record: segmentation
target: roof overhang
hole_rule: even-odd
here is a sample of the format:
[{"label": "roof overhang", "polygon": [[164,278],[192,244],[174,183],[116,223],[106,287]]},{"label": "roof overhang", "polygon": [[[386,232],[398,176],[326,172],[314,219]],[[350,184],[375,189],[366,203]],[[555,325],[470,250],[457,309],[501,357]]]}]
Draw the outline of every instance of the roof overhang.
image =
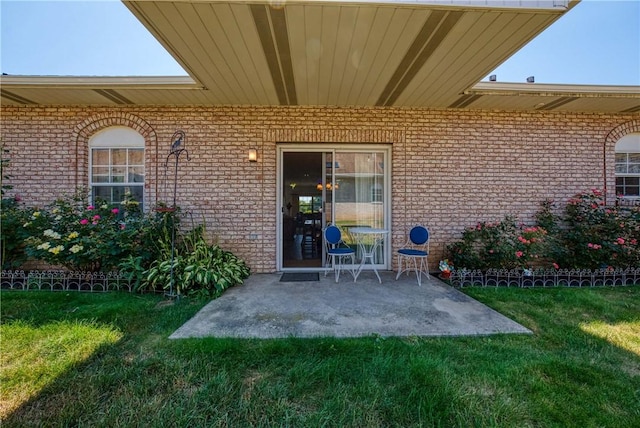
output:
[{"label": "roof overhang", "polygon": [[59,104],[212,105],[302,105],[442,108],[533,109],[542,102],[551,109],[553,105],[600,111],[623,111],[640,106],[640,91],[635,87],[609,92],[610,87],[601,87],[596,98],[610,100],[603,104],[578,103],[573,99],[592,98],[587,88],[567,94],[558,88],[553,91],[534,91],[539,85],[496,84],[486,85],[478,82],[577,3],[557,0],[523,1],[488,1],[480,8],[467,1],[390,1],[384,2],[356,1],[237,1],[125,0],[124,3],[182,66],[191,77],[90,77],[2,76],[2,102],[8,104]]}]

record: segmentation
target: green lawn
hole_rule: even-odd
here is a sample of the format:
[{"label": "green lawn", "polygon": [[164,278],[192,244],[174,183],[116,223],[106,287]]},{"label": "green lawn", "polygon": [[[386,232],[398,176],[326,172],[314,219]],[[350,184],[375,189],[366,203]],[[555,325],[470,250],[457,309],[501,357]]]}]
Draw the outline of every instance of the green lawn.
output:
[{"label": "green lawn", "polygon": [[121,293],[100,294],[51,292],[1,292],[0,414],[3,427],[26,426],[72,426],[243,427],[247,426],[332,427],[640,427],[640,287],[579,289],[559,288],[534,289],[472,288],[462,290],[534,330],[534,335],[499,335],[484,337],[438,338],[285,339],[273,340],[198,339],[171,341],[166,338],[207,302],[185,299],[171,305],[158,296]]}]

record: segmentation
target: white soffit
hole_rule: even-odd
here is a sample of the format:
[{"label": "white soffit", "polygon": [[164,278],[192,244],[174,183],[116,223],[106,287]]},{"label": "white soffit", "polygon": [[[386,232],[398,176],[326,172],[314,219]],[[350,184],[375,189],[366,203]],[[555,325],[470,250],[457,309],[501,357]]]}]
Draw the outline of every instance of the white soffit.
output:
[{"label": "white soffit", "polygon": [[520,84],[478,82],[577,3],[559,0],[531,1],[372,1],[237,1],[125,0],[125,4],[191,76],[134,77],[0,76],[2,103],[9,105],[37,104],[176,105],[302,105],[531,110],[558,110],[624,112],[640,112],[639,87]]},{"label": "white soffit", "polygon": [[130,1],[125,4],[196,81],[212,93],[212,100],[218,104],[293,105],[447,107],[458,101],[460,95],[557,19],[567,10],[568,5],[561,1],[488,1],[484,2],[458,1],[345,2],[327,1]]}]

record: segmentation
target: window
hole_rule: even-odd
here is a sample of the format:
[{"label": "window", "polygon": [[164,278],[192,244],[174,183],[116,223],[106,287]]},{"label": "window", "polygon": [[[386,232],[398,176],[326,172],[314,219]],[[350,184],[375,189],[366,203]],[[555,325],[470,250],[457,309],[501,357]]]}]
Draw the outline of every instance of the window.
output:
[{"label": "window", "polygon": [[382,203],[383,201],[383,190],[382,185],[375,183],[371,188],[371,202],[376,203]]},{"label": "window", "polygon": [[628,198],[640,198],[640,134],[628,134],[622,138],[616,143],[615,156],[616,195],[619,197]]},{"label": "window", "polygon": [[98,133],[89,140],[90,154],[90,175],[89,179],[91,192],[92,203],[99,199],[111,203],[121,203],[127,197],[138,202],[142,209],[145,171],[144,166],[144,138],[134,130],[124,127],[112,127]]}]

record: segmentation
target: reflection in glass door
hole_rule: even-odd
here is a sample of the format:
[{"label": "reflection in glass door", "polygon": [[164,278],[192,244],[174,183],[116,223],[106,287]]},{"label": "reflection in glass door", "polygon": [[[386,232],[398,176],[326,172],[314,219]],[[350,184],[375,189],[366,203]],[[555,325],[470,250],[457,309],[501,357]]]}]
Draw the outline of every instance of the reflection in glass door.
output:
[{"label": "reflection in glass door", "polygon": [[[306,151],[286,150],[281,151],[280,201],[282,214],[281,221],[281,269],[317,269],[323,266],[324,253],[322,231],[326,224],[333,223],[342,228],[347,245],[357,246],[348,229],[356,226],[388,229],[389,220],[388,169],[388,161],[389,151],[385,148],[376,150],[366,149],[339,149],[327,151],[324,147]],[[379,248],[374,258],[376,267],[384,269],[387,265],[389,242]]]},{"label": "reflection in glass door", "polygon": [[[325,181],[327,190],[326,204],[327,222],[331,221],[340,227],[345,233],[345,241],[356,249],[358,259],[360,249],[356,247],[355,237],[350,234],[349,230],[354,227],[387,228],[386,197],[385,163],[386,151],[341,151],[337,150],[327,156]],[[375,264],[382,268],[386,265],[387,242],[376,250],[374,260]],[[364,241],[364,245],[373,245],[373,242]]]}]

